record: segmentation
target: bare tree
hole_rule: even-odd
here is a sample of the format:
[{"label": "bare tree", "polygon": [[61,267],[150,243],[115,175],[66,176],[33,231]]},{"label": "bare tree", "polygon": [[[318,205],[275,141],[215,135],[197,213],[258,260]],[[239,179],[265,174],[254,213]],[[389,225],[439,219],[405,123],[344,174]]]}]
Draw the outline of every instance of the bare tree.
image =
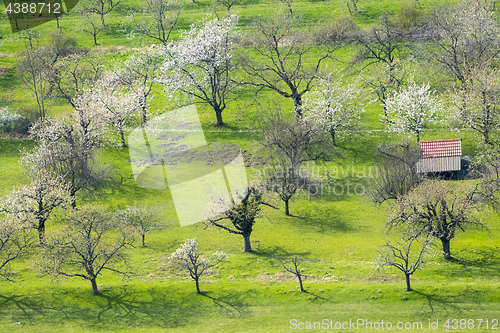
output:
[{"label": "bare tree", "polygon": [[45,117],[47,108],[46,101],[49,97],[52,89],[52,85],[50,78],[52,75],[52,67],[54,56],[54,54],[51,48],[42,47],[37,49],[26,49],[23,53],[19,69],[20,76],[25,86],[33,93],[37,103],[39,116],[43,119]]},{"label": "bare tree", "polygon": [[168,44],[171,34],[178,21],[183,8],[182,1],[172,0],[146,0],[145,3],[147,12],[151,14],[152,17],[145,20],[142,14],[139,18],[133,17],[137,31],[143,35],[160,42],[165,46]]},{"label": "bare tree", "polygon": [[472,175],[477,175],[482,179],[479,183],[479,195],[483,201],[490,203],[496,210],[500,209],[500,201],[497,194],[500,192],[500,147],[497,145],[488,145],[484,144],[478,148],[479,153],[475,158],[473,162]]},{"label": "bare tree", "polygon": [[217,6],[218,5],[225,7],[227,9],[227,13],[229,16],[232,7],[236,5],[238,5],[242,6],[246,4],[246,1],[242,0],[214,0],[214,2]]},{"label": "bare tree", "polygon": [[399,198],[393,207],[392,217],[389,223],[390,226],[394,226],[403,225],[410,226],[441,241],[444,259],[451,259],[450,243],[458,231],[465,231],[467,227],[480,224],[475,218],[474,213],[478,207],[478,185],[469,184],[460,186],[455,186],[438,181],[426,181],[406,195]]},{"label": "bare tree", "polygon": [[160,223],[160,214],[158,209],[150,207],[143,205],[138,205],[136,204],[133,206],[123,210],[119,210],[117,214],[117,219],[121,222],[129,225],[137,231],[141,236],[142,242],[142,246],[145,247],[145,237],[148,232],[155,230],[162,229],[163,227]]},{"label": "bare tree", "polygon": [[56,176],[48,172],[38,172],[30,174],[31,184],[19,186],[12,191],[0,200],[0,212],[8,213],[11,217],[23,222],[23,224],[28,226],[37,230],[40,244],[45,244],[45,231],[46,223],[49,219],[54,209],[68,205],[70,201],[70,194],[69,187],[61,176]]},{"label": "bare tree", "polygon": [[146,125],[147,119],[147,111],[149,107],[149,102],[153,85],[159,77],[160,73],[160,68],[162,59],[162,55],[159,48],[153,46],[153,47],[143,49],[131,56],[123,62],[118,63],[115,73],[123,85],[127,86],[129,90],[140,96],[138,101],[141,106],[142,112],[142,123]]},{"label": "bare tree", "polygon": [[59,59],[54,65],[54,70],[51,79],[55,91],[53,95],[64,98],[75,110],[75,98],[79,95],[83,94],[85,89],[89,89],[102,75],[103,67],[100,61],[94,56],[82,53],[74,53]]},{"label": "bare tree", "polygon": [[388,16],[384,14],[381,19],[379,25],[371,28],[367,31],[360,30],[355,36],[355,39],[362,48],[354,55],[353,63],[361,63],[363,70],[374,67],[374,75],[366,79],[367,84],[372,88],[377,97],[384,107],[384,115],[387,122],[388,118],[385,103],[389,91],[396,90],[403,85],[406,76],[404,59],[408,52],[408,43],[404,32],[399,29],[390,21]]},{"label": "bare tree", "polygon": [[206,270],[217,265],[227,257],[225,253],[219,251],[213,253],[211,259],[202,256],[202,253],[198,252],[198,243],[195,237],[194,239],[188,239],[174,252],[170,255],[170,261],[175,265],[188,272],[191,278],[195,281],[197,294],[201,293],[199,286],[199,280]]},{"label": "bare tree", "polygon": [[48,242],[48,246],[44,248],[41,258],[38,263],[39,269],[43,272],[59,276],[83,278],[91,283],[93,294],[100,294],[97,283],[97,277],[107,270],[120,274],[127,274],[114,266],[117,262],[124,262],[126,258],[124,251],[127,247],[131,246],[133,242],[132,232],[121,224],[117,223],[112,214],[106,212],[102,207],[84,206],[70,213],[65,220],[65,224],[61,228]]},{"label": "bare tree", "polygon": [[487,65],[475,69],[471,74],[474,78],[469,80],[470,84],[467,94],[467,102],[469,105],[469,110],[463,119],[466,126],[471,128],[482,135],[484,139],[484,143],[488,145],[492,144],[491,137],[492,132],[500,127],[500,71]]},{"label": "bare tree", "polygon": [[489,6],[484,6],[480,0],[463,0],[451,6],[444,6],[434,12],[431,18],[430,24],[426,27],[427,37],[431,42],[431,47],[427,48],[426,52],[430,59],[441,65],[450,75],[453,82],[457,82],[462,94],[462,102],[460,108],[464,118],[467,113],[467,93],[471,84],[471,73],[481,65],[497,57],[500,51],[500,26],[495,14]]},{"label": "bare tree", "polygon": [[[425,255],[429,250],[431,237],[428,233],[427,236],[424,240],[420,241],[417,234],[405,238],[400,242],[398,242],[394,245],[388,242],[383,246],[380,259],[381,263],[379,267],[389,266],[394,267],[399,270],[405,275],[406,287],[406,291],[411,291],[410,278],[416,271],[420,269],[425,260]],[[416,250],[411,247],[418,243],[420,247]]]},{"label": "bare tree", "polygon": [[359,13],[358,4],[359,0],[346,0],[346,6],[350,14],[353,16],[357,15]]},{"label": "bare tree", "polygon": [[316,45],[310,43],[311,38],[297,30],[300,21],[299,17],[288,12],[277,12],[269,17],[258,20],[255,24],[255,29],[249,37],[248,44],[259,56],[253,60],[249,59],[248,52],[241,56],[241,60],[244,71],[250,76],[250,81],[246,83],[262,89],[267,88],[286,98],[290,98],[293,102],[297,119],[302,119],[302,99],[305,93],[311,90],[314,81],[318,76],[321,64],[327,59],[331,58],[332,53],[339,47],[340,43],[327,44],[327,50],[318,53]]},{"label": "bare tree", "polygon": [[265,175],[264,179],[266,188],[270,189],[278,194],[285,203],[285,214],[290,216],[289,207],[289,200],[296,193],[298,189],[308,184],[308,178],[298,173],[301,162],[309,161],[329,158],[329,150],[331,150],[326,143],[320,127],[316,124],[305,119],[301,119],[298,121],[284,117],[280,111],[262,120],[263,135],[262,144],[263,148],[268,151],[274,162],[275,172]]},{"label": "bare tree", "polygon": [[401,28],[406,30],[410,32],[418,30],[418,27],[421,23],[425,12],[422,10],[422,6],[419,4],[418,0],[413,3],[409,1],[405,1],[400,4],[395,13],[393,19],[394,23]]},{"label": "bare tree", "polygon": [[77,52],[77,41],[75,38],[64,33],[59,29],[54,32],[50,34],[49,39],[50,37],[49,46],[53,51],[54,55],[53,60],[53,65],[61,58]]},{"label": "bare tree", "polygon": [[40,37],[40,32],[37,30],[29,29],[27,29],[23,31],[22,34],[20,38],[23,39],[27,40],[28,44],[27,46],[26,44],[26,49],[27,49],[29,44],[29,50],[34,50],[36,45],[37,44]]},{"label": "bare tree", "polygon": [[0,276],[10,280],[11,272],[7,271],[7,267],[12,261],[16,259],[28,248],[33,244],[33,237],[27,228],[14,218],[8,218],[0,217]]},{"label": "bare tree", "polygon": [[306,291],[303,286],[303,278],[308,276],[302,274],[302,270],[299,270],[300,261],[298,257],[296,256],[292,259],[284,260],[280,258],[281,265],[282,265],[286,272],[292,273],[295,277],[296,276],[299,282],[301,292],[305,292]]},{"label": "bare tree", "polygon": [[397,199],[406,194],[424,181],[423,176],[418,173],[416,165],[420,157],[420,153],[419,149],[406,143],[401,143],[394,145],[390,145],[383,143],[376,148],[380,156],[381,160],[378,166],[378,172],[371,180],[371,184],[372,190],[371,195],[373,202],[380,203],[390,199]]},{"label": "bare tree", "polygon": [[[233,234],[238,234],[244,237],[244,252],[253,252],[250,239],[256,219],[260,217],[261,206],[265,205],[276,209],[277,208],[264,201],[262,190],[257,187],[250,187],[247,192],[239,204],[232,204],[232,207],[216,217],[207,220],[206,225],[207,227],[212,225],[227,231]],[[224,220],[229,220],[230,224],[229,226],[223,223]],[[220,204],[225,206],[225,204],[221,198],[221,203],[215,202],[216,205]]]},{"label": "bare tree", "polygon": [[84,17],[87,23],[88,27],[84,28],[83,32],[90,34],[93,38],[94,45],[98,45],[97,41],[97,37],[100,32],[101,32],[103,28],[102,23],[103,22],[99,23],[98,18],[98,16],[93,14],[89,12],[83,12],[81,13]]},{"label": "bare tree", "polygon": [[292,197],[302,189],[308,189],[316,184],[309,176],[298,171],[298,167],[293,167],[288,159],[281,157],[283,158],[274,158],[273,164],[268,165],[264,171],[262,179],[266,191],[276,193],[280,199],[285,203],[285,215],[290,216],[290,201]]},{"label": "bare tree", "polygon": [[101,27],[105,27],[105,16],[107,15],[120,4],[121,0],[85,0],[82,6],[84,10],[88,13],[92,13],[97,15],[100,17]]}]

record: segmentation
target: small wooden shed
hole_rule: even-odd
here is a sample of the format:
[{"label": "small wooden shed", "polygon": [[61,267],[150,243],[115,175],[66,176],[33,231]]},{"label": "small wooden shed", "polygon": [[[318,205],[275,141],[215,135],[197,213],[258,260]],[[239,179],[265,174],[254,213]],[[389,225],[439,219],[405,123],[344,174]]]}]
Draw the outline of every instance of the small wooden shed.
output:
[{"label": "small wooden shed", "polygon": [[417,164],[417,172],[421,173],[457,171],[461,170],[461,158],[462,154],[461,143],[461,139],[451,139],[448,140],[421,141],[420,144],[422,155]]}]

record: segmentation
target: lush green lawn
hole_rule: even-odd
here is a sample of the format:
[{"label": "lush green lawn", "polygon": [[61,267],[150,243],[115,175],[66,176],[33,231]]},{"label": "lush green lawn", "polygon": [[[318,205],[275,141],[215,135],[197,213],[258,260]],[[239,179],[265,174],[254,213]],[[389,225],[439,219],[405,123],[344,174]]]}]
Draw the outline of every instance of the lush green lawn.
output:
[{"label": "lush green lawn", "polygon": [[[111,209],[126,207],[135,203],[146,203],[161,207],[165,229],[152,231],[146,238],[147,246],[129,249],[130,276],[124,278],[108,271],[97,279],[102,295],[92,296],[89,282],[77,279],[54,279],[36,274],[31,261],[37,252],[36,246],[10,267],[15,273],[14,282],[0,280],[0,332],[19,332],[275,332],[302,331],[291,329],[290,320],[295,319],[299,322],[365,320],[391,322],[422,322],[424,328],[404,330],[410,332],[427,331],[429,320],[440,320],[440,331],[465,331],[442,328],[446,319],[490,319],[490,328],[476,331],[491,331],[491,320],[500,318],[500,293],[498,281],[500,273],[500,220],[496,213],[488,210],[481,215],[486,227],[459,233],[450,243],[454,260],[444,261],[437,252],[412,278],[413,292],[404,292],[404,277],[395,270],[376,270],[380,246],[397,236],[385,228],[388,203],[377,207],[368,197],[368,172],[376,163],[374,148],[384,141],[397,142],[408,137],[386,132],[380,119],[382,107],[376,102],[369,105],[363,116],[362,130],[340,138],[341,157],[316,167],[329,171],[331,191],[310,197],[303,192],[293,198],[290,205],[292,216],[285,218],[283,210],[264,209],[264,217],[258,219],[251,237],[254,253],[243,253],[243,237],[197,224],[180,228],[169,190],[143,190],[134,183],[127,148],[107,148],[102,151],[102,162],[110,165],[112,178],[108,187],[103,192],[82,194],[77,197],[79,205],[88,202],[104,204]],[[253,105],[253,90],[249,89],[237,103],[232,103],[223,114],[228,126],[215,128],[213,111],[202,106],[198,110],[207,141],[223,141],[235,143],[258,161],[259,122],[263,112],[268,112],[266,101],[275,100],[286,110],[291,107],[290,102],[266,91],[259,95],[263,107]],[[127,39],[125,14],[127,10],[139,6],[143,0],[129,0],[121,10],[110,15],[107,28],[99,37],[100,46],[92,46],[91,37],[81,34],[81,17],[73,12],[61,19],[62,30],[78,38],[79,46],[101,53],[104,60],[124,59],[135,48],[145,44],[137,38]],[[23,34],[8,34],[8,21],[3,17],[0,25],[0,108],[7,105],[29,111],[36,107],[31,96],[17,77],[15,67],[24,46]],[[201,248],[206,254],[219,250],[228,253],[228,260],[201,280],[202,295],[195,294],[194,282],[168,268],[166,259],[185,239],[197,237]],[[26,177],[18,160],[21,149],[32,149],[32,141],[0,138],[0,195],[25,182]],[[305,28],[348,14],[342,1],[297,1],[296,10],[304,16]],[[402,1],[396,0],[360,0],[360,12],[355,19],[360,26],[372,25],[383,12],[393,13]],[[445,125],[437,125],[423,133],[423,140],[462,137],[464,155],[475,155],[477,136],[469,131],[452,131]],[[266,14],[277,5],[274,1],[255,0],[236,8],[240,16],[239,26],[244,33],[256,17]],[[297,282],[289,274],[284,274],[277,257],[301,257],[307,293],[300,293]],[[211,10],[210,1],[204,0],[188,6],[183,13],[178,29],[182,30]],[[171,108],[160,87],[155,87],[152,111]],[[68,105],[56,101],[50,108],[49,113],[56,114],[70,110]],[[37,28],[42,34],[42,43],[55,29],[55,22]],[[346,61],[355,49],[348,45],[336,54]],[[358,184],[359,196],[337,191],[351,183],[351,193]],[[60,222],[57,217],[49,222],[48,232],[58,229]],[[422,1],[422,6],[427,9],[440,1]],[[250,179],[262,165],[247,169]]]},{"label": "lush green lawn", "polygon": [[[105,193],[90,199],[115,207],[123,207],[136,201],[160,204],[164,211],[167,229],[148,233],[146,248],[138,247],[130,250],[130,266],[134,274],[125,279],[112,273],[104,275],[97,280],[103,295],[92,296],[89,282],[76,279],[53,279],[33,273],[29,254],[11,267],[17,274],[15,283],[6,281],[0,283],[0,326],[3,330],[72,332],[86,331],[245,332],[290,332],[290,320],[295,319],[302,322],[327,320],[340,321],[363,319],[371,321],[418,322],[428,325],[428,320],[461,318],[488,319],[498,318],[500,257],[498,253],[500,226],[498,217],[491,212],[485,213],[484,219],[489,229],[470,230],[459,234],[452,242],[453,261],[446,262],[437,255],[412,277],[414,292],[404,292],[404,280],[398,271],[376,271],[377,252],[385,241],[391,239],[384,228],[386,207],[373,205],[366,196],[325,194],[310,200],[304,193],[293,199],[291,205],[292,217],[285,217],[282,210],[265,209],[265,217],[257,222],[252,238],[255,254],[242,253],[243,241],[239,235],[231,235],[217,229],[204,230],[201,224],[184,227],[178,225],[168,191],[142,190],[134,184],[127,161],[127,150],[107,150],[104,156],[116,169],[115,181]],[[197,237],[201,248],[207,252],[221,250],[229,254],[229,260],[201,281],[203,295],[196,295],[193,281],[167,269],[165,258],[179,246],[185,238]],[[380,137],[376,136],[354,145],[357,152],[342,159],[342,169],[329,162],[325,167],[336,171],[334,182],[344,184],[348,181],[365,185],[364,168],[374,161],[370,152]],[[282,271],[276,256],[297,256],[303,259],[306,293],[299,293],[297,281]],[[29,142],[2,140],[2,166],[9,170],[11,166],[16,166],[15,151],[18,145],[30,146]],[[243,142],[238,133],[221,135],[226,141]],[[50,224],[49,230],[59,227],[57,221]],[[90,200],[80,196],[80,202]],[[8,187],[17,182],[10,180]]]}]

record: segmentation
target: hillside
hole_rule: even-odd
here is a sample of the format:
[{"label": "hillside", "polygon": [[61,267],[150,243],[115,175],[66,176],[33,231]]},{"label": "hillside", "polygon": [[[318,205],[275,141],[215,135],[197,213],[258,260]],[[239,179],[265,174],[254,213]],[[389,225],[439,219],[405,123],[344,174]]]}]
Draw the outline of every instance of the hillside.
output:
[{"label": "hillside", "polygon": [[[92,295],[89,280],[40,273],[38,262],[43,261],[43,246],[36,243],[9,265],[12,281],[0,279],[0,331],[16,332],[278,332],[346,329],[363,332],[381,328],[388,332],[430,332],[438,320],[439,331],[469,331],[488,332],[499,327],[500,218],[489,202],[479,206],[474,216],[482,223],[457,231],[451,243],[452,260],[443,260],[440,241],[436,239],[422,267],[411,276],[413,292],[405,291],[404,274],[394,268],[378,268],[383,244],[402,240],[402,229],[389,230],[387,224],[395,206],[395,199],[376,204],[370,196],[373,173],[378,172],[382,158],[375,150],[382,143],[415,142],[414,134],[391,132],[383,120],[384,108],[367,82],[372,74],[366,62],[351,62],[362,48],[350,34],[321,65],[323,69],[343,69],[341,88],[358,81],[364,92],[360,101],[365,107],[356,128],[338,132],[336,154],[327,161],[308,161],[301,164],[321,176],[322,194],[301,189],[290,200],[290,216],[285,215],[283,202],[270,192],[268,200],[279,209],[263,206],[251,233],[252,252],[244,252],[243,237],[199,222],[181,228],[170,189],[140,188],[134,178],[129,133],[142,127],[139,110],[125,122],[126,147],[119,146],[119,135],[110,128],[96,158],[108,168],[109,176],[100,190],[76,193],[77,208],[87,204],[101,205],[112,212],[141,203],[160,210],[160,227],[147,233],[144,248],[138,236],[134,246],[126,250],[129,265],[119,264],[120,268],[131,273],[124,276],[112,271],[103,271],[97,280],[100,295]],[[97,37],[98,45],[94,45],[92,36],[84,31],[88,26],[81,12],[83,1],[59,20],[59,29],[54,20],[28,31],[12,33],[2,4],[0,19],[0,108],[9,107],[33,123],[38,117],[38,103],[18,72],[32,33],[36,49],[53,45],[60,31],[67,53],[78,50],[98,59],[105,70],[110,70],[149,45],[159,43],[134,31],[133,19],[140,22],[149,20],[153,14],[141,11],[144,1],[124,0],[106,18],[106,25]],[[293,101],[267,88],[245,85],[236,101],[230,101],[223,113],[224,126],[215,126],[215,111],[208,105],[196,105],[206,141],[233,143],[243,151],[248,180],[255,181],[265,168],[272,166],[272,156],[262,150],[263,126],[276,109],[281,109],[286,118],[295,119]],[[358,33],[379,25],[383,13],[401,23],[401,7],[414,8],[422,18],[452,1],[419,0],[416,7],[414,1],[384,0],[358,0],[358,14],[351,15],[343,1],[329,0],[293,1],[293,11],[301,20],[294,29],[317,37],[322,28],[344,20],[352,23]],[[428,82],[444,106],[441,121],[430,124],[421,132],[422,140],[462,139],[462,155],[474,157],[483,152],[482,135],[453,119],[455,80],[446,76],[446,71],[421,56],[408,56],[396,53],[398,59],[405,59],[406,81]],[[19,159],[40,144],[24,133],[0,133],[0,195],[7,195],[17,186],[30,184],[27,170]],[[244,5],[236,4],[230,11],[239,16],[236,26],[238,36],[234,59],[246,56],[259,64],[265,61],[251,47],[258,19],[269,16],[278,9],[285,13],[288,9],[283,3],[264,0],[248,0]],[[202,294],[195,293],[195,285],[187,273],[172,269],[168,258],[187,238],[196,238],[203,255],[222,250],[228,258],[199,278]],[[191,25],[216,11],[222,19],[227,10],[207,0],[186,2],[170,38],[177,45]],[[178,107],[177,100],[164,90],[165,83],[154,82],[147,116],[153,119]],[[71,104],[60,96],[47,99],[47,115],[55,118],[74,112]],[[301,293],[296,277],[284,270],[279,259],[299,257],[306,291]],[[56,208],[46,224],[48,239],[64,228],[66,209]],[[303,63],[311,69],[329,46],[309,40],[304,45],[312,47]],[[415,37],[404,52],[420,52],[428,41]],[[242,82],[251,80],[241,63],[236,63],[234,73]],[[453,186],[477,184],[480,178],[456,181],[438,181]],[[497,148],[498,128],[491,131],[493,146]],[[496,57],[491,67],[499,65]]]}]

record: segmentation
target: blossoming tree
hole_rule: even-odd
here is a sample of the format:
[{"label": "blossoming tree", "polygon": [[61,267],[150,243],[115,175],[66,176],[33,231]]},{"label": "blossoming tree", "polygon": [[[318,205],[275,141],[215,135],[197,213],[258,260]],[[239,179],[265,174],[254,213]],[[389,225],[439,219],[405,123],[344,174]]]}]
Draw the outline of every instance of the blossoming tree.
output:
[{"label": "blossoming tree", "polygon": [[170,43],[166,48],[167,58],[162,67],[163,76],[160,80],[163,84],[167,92],[184,94],[192,98],[198,103],[208,104],[214,111],[216,115],[217,125],[223,125],[222,113],[227,106],[228,102],[237,98],[234,92],[238,85],[231,79],[230,74],[233,67],[231,62],[233,49],[235,45],[234,38],[234,30],[237,20],[237,16],[229,16],[223,19],[204,20],[202,24],[193,24],[190,31],[184,34],[178,44]]},{"label": "blossoming tree", "polygon": [[149,106],[149,102],[154,96],[151,94],[153,86],[156,82],[160,73],[160,67],[162,63],[163,55],[160,47],[150,46],[152,47],[141,49],[140,51],[136,52],[124,61],[116,63],[115,73],[122,84],[136,95],[141,106],[142,115],[141,116],[141,121],[144,125],[147,121],[147,114]]},{"label": "blossoming tree", "polygon": [[330,133],[333,145],[336,146],[336,136],[339,131],[352,129],[359,123],[360,115],[363,110],[362,106],[359,102],[363,92],[357,87],[355,83],[351,83],[344,86],[341,81],[341,77],[337,78],[334,73],[329,73],[324,77],[319,79],[318,85],[318,89],[311,92],[304,97],[304,108],[307,112],[306,118],[316,123]]},{"label": "blossoming tree", "polygon": [[389,96],[385,101],[385,105],[389,118],[388,126],[393,131],[401,133],[407,132],[411,132],[415,134],[417,138],[417,143],[420,143],[420,134],[426,126],[430,123],[437,121],[437,117],[442,109],[442,104],[433,94],[428,83],[420,85],[413,83]]},{"label": "blossoming tree", "polygon": [[198,252],[198,243],[195,237],[194,239],[187,239],[176,251],[171,254],[170,259],[171,262],[179,267],[183,270],[188,271],[191,277],[196,282],[196,292],[201,293],[199,286],[199,278],[203,275],[206,270],[217,265],[226,258],[226,254],[222,252],[214,252],[211,259],[202,256],[202,253]]},{"label": "blossoming tree", "polygon": [[63,177],[55,175],[49,172],[40,172],[30,175],[31,183],[27,185],[20,185],[1,199],[0,200],[0,211],[5,213],[12,218],[17,220],[31,228],[35,228],[38,232],[40,245],[45,243],[45,227],[54,209],[68,205],[70,201],[70,192],[69,187],[64,181]]},{"label": "blossoming tree", "polygon": [[134,113],[142,108],[143,94],[137,90],[125,91],[122,86],[118,77],[113,74],[108,74],[96,83],[92,88],[87,90],[77,98],[79,104],[84,104],[88,108],[93,109],[102,115],[106,121],[113,125],[120,135],[121,144],[122,148],[126,146],[125,137],[125,123]]}]

